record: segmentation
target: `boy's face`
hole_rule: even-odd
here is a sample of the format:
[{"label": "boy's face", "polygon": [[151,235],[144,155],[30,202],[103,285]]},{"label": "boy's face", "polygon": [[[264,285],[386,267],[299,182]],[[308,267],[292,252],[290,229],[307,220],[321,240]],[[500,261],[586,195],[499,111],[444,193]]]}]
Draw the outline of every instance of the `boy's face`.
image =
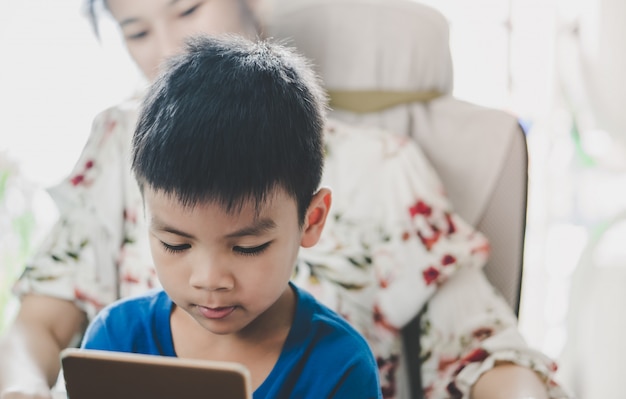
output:
[{"label": "boy's face", "polygon": [[[176,305],[185,311],[207,330],[216,334],[230,334],[242,331],[252,322],[284,301],[277,301],[289,290],[288,285],[300,246],[312,246],[318,241],[330,203],[330,192],[321,192],[316,195],[327,194],[323,201],[312,202],[303,227],[299,226],[295,200],[279,189],[265,203],[257,214],[252,204],[246,204],[239,212],[227,213],[220,205],[213,203],[203,203],[191,208],[184,207],[174,198],[145,186],[144,192],[149,228],[151,250],[157,273],[163,287]],[[326,206],[326,211],[317,209],[315,203]]]}]

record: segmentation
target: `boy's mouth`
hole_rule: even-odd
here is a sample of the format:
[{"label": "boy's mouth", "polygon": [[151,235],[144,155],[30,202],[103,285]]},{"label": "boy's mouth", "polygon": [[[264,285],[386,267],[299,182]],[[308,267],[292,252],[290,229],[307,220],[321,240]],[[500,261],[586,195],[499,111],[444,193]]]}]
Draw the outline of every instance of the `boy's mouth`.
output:
[{"label": "boy's mouth", "polygon": [[235,310],[235,306],[211,308],[197,305],[199,311],[205,318],[210,319],[216,320],[218,319],[222,319],[228,316]]}]

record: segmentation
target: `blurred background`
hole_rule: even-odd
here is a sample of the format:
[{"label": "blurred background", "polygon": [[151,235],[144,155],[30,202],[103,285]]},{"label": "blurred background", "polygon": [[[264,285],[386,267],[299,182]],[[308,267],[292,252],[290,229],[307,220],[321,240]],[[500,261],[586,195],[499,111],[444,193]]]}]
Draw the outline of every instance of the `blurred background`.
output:
[{"label": "blurred background", "polygon": [[[619,378],[626,369],[620,362],[626,351],[626,344],[620,336],[626,327],[626,115],[626,8],[624,0],[420,0],[444,13],[450,23],[456,97],[473,103],[503,109],[515,114],[526,131],[530,163],[529,198],[520,327],[529,344],[561,362],[560,381],[580,398],[620,397]],[[96,39],[86,18],[82,14],[80,0],[0,0],[0,279],[0,333],[15,311],[15,301],[10,294],[10,283],[18,276],[29,253],[57,216],[45,190],[68,174],[84,145],[95,113],[131,95],[143,84],[121,45],[114,26],[104,19],[100,42]]]}]

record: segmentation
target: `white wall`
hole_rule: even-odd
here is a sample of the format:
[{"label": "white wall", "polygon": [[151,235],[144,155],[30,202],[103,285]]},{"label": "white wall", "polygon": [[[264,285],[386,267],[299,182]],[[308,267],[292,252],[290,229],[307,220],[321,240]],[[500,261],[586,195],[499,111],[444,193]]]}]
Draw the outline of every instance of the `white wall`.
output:
[{"label": "white wall", "polygon": [[0,11],[0,152],[7,152],[10,157],[19,161],[23,174],[34,182],[43,186],[51,185],[67,174],[78,156],[88,135],[92,119],[97,112],[127,96],[136,86],[137,74],[128,66],[130,62],[109,28],[105,30],[102,45],[96,40],[86,19],[80,13],[80,0],[22,0],[18,1],[2,0]]}]

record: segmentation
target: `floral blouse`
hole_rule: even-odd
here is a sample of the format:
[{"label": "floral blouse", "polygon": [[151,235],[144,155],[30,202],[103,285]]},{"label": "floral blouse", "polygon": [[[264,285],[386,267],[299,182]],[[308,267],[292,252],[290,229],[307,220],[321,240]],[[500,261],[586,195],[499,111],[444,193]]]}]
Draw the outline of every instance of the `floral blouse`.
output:
[{"label": "floral blouse", "polygon": [[[416,145],[410,139],[374,129],[355,128],[328,120],[325,136],[326,161],[323,185],[333,189],[333,204],[321,241],[312,248],[302,249],[292,280],[347,319],[365,336],[378,360],[383,396],[387,398],[409,398],[401,329],[421,311],[421,352],[408,355],[420,357],[422,364],[422,382],[426,398],[467,398],[474,381],[497,362],[511,362],[530,367],[542,376],[553,399],[567,397],[552,379],[556,366],[551,360],[527,347],[517,330],[515,317],[505,302],[488,283],[481,270],[488,256],[489,246],[486,238],[454,214],[436,174]],[[159,284],[152,266],[140,192],[130,170],[130,144],[136,118],[138,102],[131,101],[103,112],[96,118],[89,140],[71,175],[50,191],[60,209],[61,217],[14,287],[15,294],[37,293],[72,300],[91,317],[104,306],[118,298],[140,293]]]}]

